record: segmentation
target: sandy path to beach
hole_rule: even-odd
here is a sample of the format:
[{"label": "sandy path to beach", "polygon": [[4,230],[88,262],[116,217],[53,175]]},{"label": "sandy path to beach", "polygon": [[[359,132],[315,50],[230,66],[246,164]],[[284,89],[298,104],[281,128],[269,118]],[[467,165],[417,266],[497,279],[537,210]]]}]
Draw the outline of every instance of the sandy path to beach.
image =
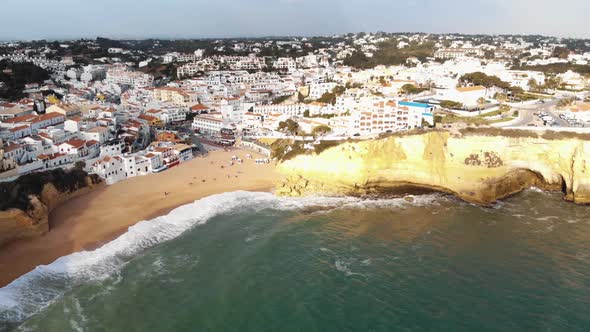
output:
[{"label": "sandy path to beach", "polygon": [[[257,191],[269,191],[273,189],[280,177],[275,171],[273,164],[255,164],[254,160],[245,159],[248,152],[255,158],[263,158],[245,150],[213,151],[206,157],[199,157],[167,171],[142,177],[137,177],[109,186],[104,186],[84,195],[75,198],[56,208],[50,215],[50,232],[37,239],[16,242],[0,249],[0,286],[4,286],[39,265],[46,265],[60,257],[77,251],[94,249],[124,233],[129,227],[143,220],[148,220],[167,213],[177,207],[210,195],[240,190]],[[228,165],[234,155],[244,160],[243,164]]]}]

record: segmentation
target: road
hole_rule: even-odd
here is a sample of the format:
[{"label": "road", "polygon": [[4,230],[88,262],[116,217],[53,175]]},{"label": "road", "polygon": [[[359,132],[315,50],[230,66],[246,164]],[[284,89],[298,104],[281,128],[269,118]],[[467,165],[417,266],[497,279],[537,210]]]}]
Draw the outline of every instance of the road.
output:
[{"label": "road", "polygon": [[553,117],[558,124],[562,127],[570,127],[569,123],[559,117],[555,110],[558,100],[554,99],[555,100],[549,100],[542,104],[538,104],[522,106],[512,106],[512,108],[519,111],[519,117],[517,122],[511,122],[509,127],[519,127],[526,126],[532,124],[543,126],[543,123],[533,114],[542,111]]}]

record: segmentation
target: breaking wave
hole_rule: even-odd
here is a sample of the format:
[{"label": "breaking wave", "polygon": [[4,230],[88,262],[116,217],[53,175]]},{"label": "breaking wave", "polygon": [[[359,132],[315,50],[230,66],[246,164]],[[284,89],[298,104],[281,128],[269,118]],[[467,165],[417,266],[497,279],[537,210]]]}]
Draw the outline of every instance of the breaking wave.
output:
[{"label": "breaking wave", "polygon": [[210,196],[177,208],[166,215],[147,221],[142,221],[129,228],[127,232],[116,239],[95,250],[74,253],[60,258],[48,265],[39,266],[6,286],[0,289],[0,332],[4,325],[14,325],[41,311],[73,288],[84,283],[104,280],[119,271],[134,257],[147,249],[175,238],[191,228],[205,223],[213,217],[225,214],[263,211],[268,210],[292,211],[313,208],[315,214],[338,209],[381,208],[400,208],[404,206],[418,206],[434,204],[444,196],[438,194],[389,199],[365,199],[346,197],[336,198],[318,197],[296,198],[281,198],[268,193],[238,191]]}]

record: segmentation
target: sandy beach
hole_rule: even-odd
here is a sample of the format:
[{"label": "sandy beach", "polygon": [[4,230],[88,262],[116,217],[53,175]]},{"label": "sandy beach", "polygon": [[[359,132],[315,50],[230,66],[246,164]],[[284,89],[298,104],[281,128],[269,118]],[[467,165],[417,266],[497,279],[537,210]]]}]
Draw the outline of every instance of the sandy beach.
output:
[{"label": "sandy beach", "polygon": [[[255,158],[264,158],[246,150],[234,150],[232,151],[212,151],[205,157],[199,157],[174,168],[161,173],[132,178],[110,186],[102,186],[91,192],[73,199],[56,208],[50,215],[50,232],[39,238],[10,244],[0,250],[0,286],[4,286],[20,276],[32,270],[37,266],[49,264],[59,257],[83,250],[92,250],[112,240],[123,233],[131,226],[143,220],[148,220],[167,213],[177,207],[210,195],[240,190],[255,191],[271,191],[280,177],[274,170],[274,164],[255,164],[254,159],[245,159],[248,152]],[[243,163],[230,166],[229,162],[234,155],[242,159]]]}]

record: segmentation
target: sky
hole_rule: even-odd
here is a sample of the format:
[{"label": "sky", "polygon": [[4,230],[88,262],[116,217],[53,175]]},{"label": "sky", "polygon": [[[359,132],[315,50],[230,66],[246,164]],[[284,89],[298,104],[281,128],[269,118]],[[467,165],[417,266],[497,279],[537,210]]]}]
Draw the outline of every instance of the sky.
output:
[{"label": "sky", "polygon": [[565,37],[590,38],[590,0],[358,0],[129,0],[0,0],[0,40],[65,39],[100,36],[114,38],[185,38],[226,37],[291,36],[314,36],[366,31],[447,33],[524,34],[538,34]]}]

